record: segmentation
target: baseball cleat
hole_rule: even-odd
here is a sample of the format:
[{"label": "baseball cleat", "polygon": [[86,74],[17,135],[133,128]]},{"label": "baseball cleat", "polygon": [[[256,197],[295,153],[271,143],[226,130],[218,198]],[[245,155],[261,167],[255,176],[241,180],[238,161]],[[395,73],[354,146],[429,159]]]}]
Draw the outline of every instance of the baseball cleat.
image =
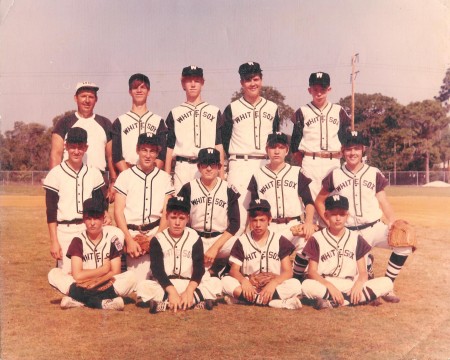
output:
[{"label": "baseball cleat", "polygon": [[380,299],[379,298],[375,298],[377,299],[368,302],[367,304],[371,306],[378,306],[382,305],[382,303]]},{"label": "baseball cleat", "polygon": [[400,298],[396,296],[394,292],[392,291],[391,291],[386,294],[387,295],[382,296],[382,299],[387,302],[393,303],[397,303],[400,302]]},{"label": "baseball cleat", "polygon": [[78,307],[83,307],[84,305],[83,303],[79,302],[68,296],[65,296],[61,301],[60,305],[61,309],[66,309]]},{"label": "baseball cleat", "polygon": [[297,297],[287,299],[283,300],[279,299],[271,300],[268,304],[270,307],[284,309],[299,310],[302,306],[302,305],[300,301]]},{"label": "baseball cleat", "polygon": [[337,307],[338,305],[333,302],[332,302],[329,300],[324,299],[320,298],[316,298],[316,302],[314,306],[314,307],[316,310],[320,310],[324,309]]},{"label": "baseball cleat", "polygon": [[156,314],[154,313],[162,312],[166,311],[168,305],[168,301],[160,301],[150,300],[149,303],[149,313]]},{"label": "baseball cleat", "polygon": [[207,299],[205,300],[200,302],[195,305],[194,305],[193,309],[201,309],[212,310],[214,306],[214,303],[212,299]]},{"label": "baseball cleat", "polygon": [[102,300],[102,309],[107,310],[116,310],[120,311],[124,310],[124,302],[122,298],[123,297],[117,297],[113,299],[108,299]]}]

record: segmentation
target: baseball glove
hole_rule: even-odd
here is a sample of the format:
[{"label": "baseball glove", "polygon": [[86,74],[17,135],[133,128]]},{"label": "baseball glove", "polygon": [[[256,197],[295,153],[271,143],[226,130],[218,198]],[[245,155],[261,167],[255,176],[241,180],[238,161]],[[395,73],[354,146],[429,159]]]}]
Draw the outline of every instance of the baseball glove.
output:
[{"label": "baseball glove", "polygon": [[142,251],[142,254],[149,254],[150,244],[151,237],[148,236],[141,233],[139,233],[132,239],[138,243]]},{"label": "baseball glove", "polygon": [[87,290],[94,291],[104,291],[114,285],[115,279],[111,274],[105,274],[107,275],[103,275],[96,278],[78,281],[76,283],[77,286]]},{"label": "baseball glove", "polygon": [[393,222],[389,230],[388,237],[388,244],[392,247],[406,247],[411,246],[414,252],[417,247],[417,242],[414,229],[411,224],[404,220],[400,219]]},{"label": "baseball glove", "polygon": [[249,278],[250,283],[254,286],[257,292],[259,292],[273,279],[277,276],[277,275],[271,272],[260,272],[262,273],[254,274],[250,275]]},{"label": "baseball glove", "polygon": [[[297,236],[304,237],[303,224],[299,224],[291,227],[290,230],[292,232],[293,236]],[[320,229],[319,225],[315,224],[314,223],[315,230],[314,228],[314,232],[319,231]]]}]

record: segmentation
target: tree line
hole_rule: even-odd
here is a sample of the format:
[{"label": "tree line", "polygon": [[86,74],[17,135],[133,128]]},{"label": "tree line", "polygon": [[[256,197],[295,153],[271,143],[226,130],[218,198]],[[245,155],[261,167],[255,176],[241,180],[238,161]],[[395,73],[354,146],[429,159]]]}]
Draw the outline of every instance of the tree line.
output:
[{"label": "tree line", "polygon": [[[450,109],[450,67],[446,72],[442,85],[437,96],[433,99],[413,102],[405,106],[398,103],[396,99],[379,94],[355,94],[355,110],[354,121],[356,130],[365,132],[371,138],[371,145],[368,150],[367,155],[369,162],[373,165],[385,171],[427,171],[437,167],[442,163],[448,171],[450,159],[450,120],[448,116]],[[52,122],[53,126],[48,128],[42,124],[34,123],[15,122],[13,129],[0,134],[0,170],[48,170],[49,158],[51,143],[51,135],[53,127],[59,119],[75,111],[73,110],[55,117]],[[278,103],[281,122],[289,122],[295,110],[285,103],[285,96],[272,86],[263,86],[261,96]],[[340,99],[339,103],[350,113],[351,96]],[[242,94],[238,91],[232,95],[232,100],[239,98]]]}]

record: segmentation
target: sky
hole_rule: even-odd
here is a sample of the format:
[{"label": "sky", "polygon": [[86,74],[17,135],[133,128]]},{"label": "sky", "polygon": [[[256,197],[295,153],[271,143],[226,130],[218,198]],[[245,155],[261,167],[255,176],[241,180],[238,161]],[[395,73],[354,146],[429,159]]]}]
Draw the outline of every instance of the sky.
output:
[{"label": "sky", "polygon": [[224,110],[234,92],[240,90],[238,66],[247,61],[259,62],[263,71],[263,84],[273,86],[286,96],[285,102],[295,109],[311,100],[307,90],[309,73],[317,71],[329,72],[332,89],[328,100],[335,102],[351,94],[351,57],[359,53],[355,86],[356,93],[379,93],[396,99],[402,104],[429,99],[438,94],[446,69],[450,67],[450,0],[314,0],[126,0],[0,0],[0,132],[11,130],[16,121],[35,122],[51,126],[53,117],[76,108],[73,98],[76,82],[93,81],[100,87],[95,112],[112,120],[131,109],[131,99],[128,93],[128,78],[135,72],[147,73],[151,82],[151,92],[148,105],[152,111],[165,118],[170,110],[185,99],[180,83],[181,69],[189,64],[204,68],[205,84],[202,98]]}]

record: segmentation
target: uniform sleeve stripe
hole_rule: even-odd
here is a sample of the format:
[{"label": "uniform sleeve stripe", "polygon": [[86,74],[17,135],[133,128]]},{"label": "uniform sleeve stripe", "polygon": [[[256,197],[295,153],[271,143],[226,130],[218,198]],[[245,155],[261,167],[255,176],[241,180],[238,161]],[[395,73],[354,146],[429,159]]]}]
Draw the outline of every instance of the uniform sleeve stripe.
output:
[{"label": "uniform sleeve stripe", "polygon": [[122,194],[126,196],[127,194],[115,186],[113,188]]},{"label": "uniform sleeve stripe", "polygon": [[59,190],[48,185],[43,185],[44,188],[55,192],[58,193],[59,191]]}]

